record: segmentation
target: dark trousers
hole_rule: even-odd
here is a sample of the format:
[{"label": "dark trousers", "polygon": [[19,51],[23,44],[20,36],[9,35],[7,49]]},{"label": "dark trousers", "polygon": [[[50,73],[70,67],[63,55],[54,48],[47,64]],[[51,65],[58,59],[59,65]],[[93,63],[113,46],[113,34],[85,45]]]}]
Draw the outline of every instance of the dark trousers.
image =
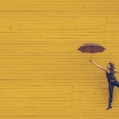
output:
[{"label": "dark trousers", "polygon": [[119,82],[117,81],[113,81],[115,82],[109,82],[109,105],[107,106],[111,106],[111,104],[113,100],[113,94],[114,86],[115,86],[119,87]]}]

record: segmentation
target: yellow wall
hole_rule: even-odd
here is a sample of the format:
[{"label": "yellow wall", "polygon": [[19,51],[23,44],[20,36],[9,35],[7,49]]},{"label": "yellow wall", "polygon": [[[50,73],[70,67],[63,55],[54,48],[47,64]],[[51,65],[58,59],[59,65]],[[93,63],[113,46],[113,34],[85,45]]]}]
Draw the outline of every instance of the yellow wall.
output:
[{"label": "yellow wall", "polygon": [[[82,53],[77,50],[82,44],[89,42],[95,42],[103,45],[107,50],[103,53],[98,53],[93,56],[96,62],[104,67],[109,61],[115,62],[114,63],[119,70],[119,6],[119,0],[0,0],[0,119],[119,119],[119,89],[115,87],[113,109],[109,111],[105,111],[108,101],[108,84],[104,72],[97,69],[88,62],[90,55]],[[119,78],[118,73],[116,78]]]}]

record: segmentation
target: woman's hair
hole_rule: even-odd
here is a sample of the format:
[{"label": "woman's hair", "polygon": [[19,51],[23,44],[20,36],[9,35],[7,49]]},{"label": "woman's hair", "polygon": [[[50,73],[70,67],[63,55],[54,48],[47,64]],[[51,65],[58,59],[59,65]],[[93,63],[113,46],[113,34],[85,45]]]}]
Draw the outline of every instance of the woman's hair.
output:
[{"label": "woman's hair", "polygon": [[109,62],[110,66],[110,72],[113,73],[114,73],[114,68],[115,68],[113,63]]}]

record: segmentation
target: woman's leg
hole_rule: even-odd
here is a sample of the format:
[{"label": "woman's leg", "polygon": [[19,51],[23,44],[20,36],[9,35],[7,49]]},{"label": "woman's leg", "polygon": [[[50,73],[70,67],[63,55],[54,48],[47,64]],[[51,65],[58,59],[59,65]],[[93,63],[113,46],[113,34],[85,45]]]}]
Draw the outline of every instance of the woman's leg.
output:
[{"label": "woman's leg", "polygon": [[114,85],[111,83],[109,83],[109,99],[107,111],[108,110],[113,107],[111,105],[113,100],[113,95]]}]

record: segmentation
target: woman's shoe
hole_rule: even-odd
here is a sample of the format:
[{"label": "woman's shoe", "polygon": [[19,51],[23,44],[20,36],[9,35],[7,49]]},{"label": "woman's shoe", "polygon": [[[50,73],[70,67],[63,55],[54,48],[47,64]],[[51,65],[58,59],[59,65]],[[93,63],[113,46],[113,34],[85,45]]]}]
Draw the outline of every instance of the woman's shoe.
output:
[{"label": "woman's shoe", "polygon": [[108,110],[112,108],[112,106],[110,106],[105,110]]}]

